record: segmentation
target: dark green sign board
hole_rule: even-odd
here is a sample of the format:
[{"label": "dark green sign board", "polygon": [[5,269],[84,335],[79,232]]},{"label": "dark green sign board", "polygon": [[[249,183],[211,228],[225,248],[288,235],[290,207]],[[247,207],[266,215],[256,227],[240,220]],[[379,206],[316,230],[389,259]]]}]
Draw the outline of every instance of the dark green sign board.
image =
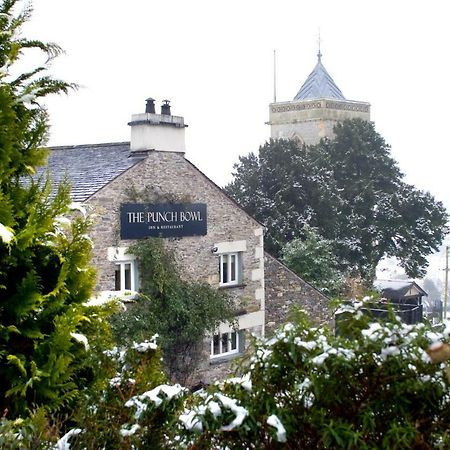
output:
[{"label": "dark green sign board", "polygon": [[195,204],[122,204],[120,210],[120,239],[138,239],[148,237],[179,237],[203,235],[207,235],[207,209],[206,204],[199,203]]}]

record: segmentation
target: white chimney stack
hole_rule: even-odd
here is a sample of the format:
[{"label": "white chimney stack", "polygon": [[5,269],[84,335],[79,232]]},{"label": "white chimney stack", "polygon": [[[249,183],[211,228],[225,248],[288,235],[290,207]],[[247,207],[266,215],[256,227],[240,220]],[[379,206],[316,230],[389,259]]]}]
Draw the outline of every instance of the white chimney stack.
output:
[{"label": "white chimney stack", "polygon": [[184,124],[184,117],[171,115],[169,100],[164,100],[161,109],[161,114],[156,114],[155,111],[154,99],[150,98],[146,100],[146,112],[141,114],[133,114],[129,124],[131,127],[131,138],[130,151],[140,151],[153,150],[164,151],[185,152],[185,128],[188,126]]}]

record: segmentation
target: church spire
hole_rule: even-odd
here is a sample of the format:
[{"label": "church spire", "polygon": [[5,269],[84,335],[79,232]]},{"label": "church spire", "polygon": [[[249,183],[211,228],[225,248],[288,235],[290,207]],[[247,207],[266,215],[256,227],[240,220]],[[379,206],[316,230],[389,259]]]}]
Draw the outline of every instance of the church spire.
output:
[{"label": "church spire", "polygon": [[334,125],[343,120],[357,118],[368,121],[370,120],[370,104],[365,102],[346,100],[342,93],[326,70],[322,62],[320,30],[317,41],[317,59],[315,67],[302,86],[293,101],[277,101],[274,97],[274,102],[270,104],[269,115],[269,124],[271,128],[271,139],[294,139],[306,145],[315,145],[324,137],[332,138],[334,134]]},{"label": "church spire", "polygon": [[295,100],[303,100],[327,98],[334,99],[345,100],[345,98],[340,90],[332,78],[328,73],[323,65],[321,60],[322,54],[320,48],[320,37],[319,40],[319,47],[317,56],[318,58],[317,64],[300,89],[294,99]]}]

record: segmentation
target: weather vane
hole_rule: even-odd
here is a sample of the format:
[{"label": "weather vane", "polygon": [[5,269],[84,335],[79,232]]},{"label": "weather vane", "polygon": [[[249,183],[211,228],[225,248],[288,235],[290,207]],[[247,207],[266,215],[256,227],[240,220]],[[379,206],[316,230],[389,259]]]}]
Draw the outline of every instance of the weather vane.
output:
[{"label": "weather vane", "polygon": [[317,38],[318,46],[318,52],[317,56],[319,61],[321,61],[322,54],[321,53],[321,43],[320,26],[318,29],[318,40]]}]

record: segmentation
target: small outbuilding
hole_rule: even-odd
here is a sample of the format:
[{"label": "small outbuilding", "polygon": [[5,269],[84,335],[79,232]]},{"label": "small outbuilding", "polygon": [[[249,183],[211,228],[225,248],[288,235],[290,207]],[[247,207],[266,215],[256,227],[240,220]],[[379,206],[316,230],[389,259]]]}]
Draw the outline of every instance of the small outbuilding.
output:
[{"label": "small outbuilding", "polygon": [[381,293],[383,302],[391,305],[394,309],[406,323],[415,323],[423,321],[423,303],[422,298],[428,295],[414,280],[375,280],[374,285],[375,289]]}]

